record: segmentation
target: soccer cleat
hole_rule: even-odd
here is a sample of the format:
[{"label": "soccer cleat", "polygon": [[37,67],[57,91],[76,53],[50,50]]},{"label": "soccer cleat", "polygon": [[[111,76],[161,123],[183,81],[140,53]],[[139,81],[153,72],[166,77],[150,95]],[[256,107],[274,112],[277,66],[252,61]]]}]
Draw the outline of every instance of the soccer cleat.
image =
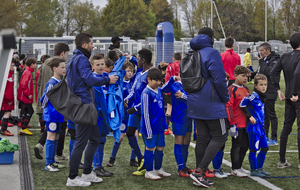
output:
[{"label": "soccer cleat", "polygon": [[286,161],[288,160],[285,160],[285,161],[283,164],[280,160],[278,163],[278,168],[284,169],[283,168],[289,167],[292,165]]},{"label": "soccer cleat", "polygon": [[254,169],[256,170],[251,171],[250,176],[263,177],[265,177],[265,175],[261,173],[258,169]]},{"label": "soccer cleat", "polygon": [[227,178],[228,176],[224,170],[220,168],[221,169],[215,170],[214,169],[213,174],[216,176],[214,177],[221,178]]},{"label": "soccer cleat", "polygon": [[195,169],[190,176],[194,181],[194,182],[198,184],[195,185],[200,186],[202,186],[207,188],[211,188],[212,186],[208,181],[206,177],[204,172],[197,173]]},{"label": "soccer cleat", "polygon": [[104,177],[108,177],[112,175],[113,175],[113,173],[105,170],[103,166],[102,166],[98,168],[93,172],[95,172],[97,176]]},{"label": "soccer cleat", "polygon": [[107,137],[113,137],[114,136],[113,133],[109,133],[108,135],[107,133]]},{"label": "soccer cleat", "polygon": [[250,81],[251,82],[247,82],[247,84],[254,84],[254,82]]},{"label": "soccer cleat", "polygon": [[186,167],[185,170],[189,173],[187,174],[191,174],[193,172],[190,168]]},{"label": "soccer cleat", "polygon": [[143,166],[144,162],[144,157],[143,157],[139,160],[138,161],[138,167],[139,165],[138,169],[139,169]]},{"label": "soccer cleat", "polygon": [[110,158],[110,159],[107,164],[107,167],[113,167],[115,160],[114,158]]},{"label": "soccer cleat", "polygon": [[83,180],[87,182],[95,183],[99,183],[103,181],[103,179],[98,177],[97,177],[95,172],[91,171],[91,173],[89,174],[82,174],[82,178],[81,176],[82,180]]},{"label": "soccer cleat", "polygon": [[90,186],[91,184],[91,182],[87,182],[82,179],[78,176],[76,178],[72,179],[68,178],[66,185],[67,186],[71,186],[75,187],[73,186],[83,187]]},{"label": "soccer cleat", "polygon": [[186,171],[188,170],[182,169],[178,171],[177,170],[177,175],[181,177],[189,177],[190,176],[188,172]]},{"label": "soccer cleat", "polygon": [[43,168],[47,171],[53,172],[57,172],[60,170],[56,168],[55,169],[54,165],[50,164],[46,166]]},{"label": "soccer cleat", "polygon": [[55,162],[54,161],[53,166],[60,169],[62,168],[65,168],[65,165],[63,165],[57,162]]},{"label": "soccer cleat", "polygon": [[136,171],[131,174],[135,176],[140,176],[145,175],[146,171],[146,168],[144,167],[139,168],[137,171]]},{"label": "soccer cleat", "polygon": [[21,122],[18,122],[18,127],[21,127]]},{"label": "soccer cleat", "polygon": [[160,180],[161,179],[160,175],[159,177],[155,171],[146,171],[145,176],[146,179],[156,180]]},{"label": "soccer cleat", "polygon": [[137,161],[135,159],[131,159],[130,162],[130,166],[138,167],[139,166]]},{"label": "soccer cleat", "polygon": [[9,127],[13,127],[14,125],[10,123],[9,122],[7,126]]},{"label": "soccer cleat", "polygon": [[213,175],[213,170],[207,169],[205,172],[206,177],[211,178],[215,177],[214,173]]},{"label": "soccer cleat", "polygon": [[153,171],[157,174],[155,175],[166,177],[171,177],[171,174],[164,171],[163,168],[158,169],[160,170],[155,170]]},{"label": "soccer cleat", "polygon": [[264,175],[272,175],[270,173],[263,170],[263,168],[259,168],[261,169],[258,169],[260,173],[262,173]]},{"label": "soccer cleat", "polygon": [[250,171],[249,171],[245,169],[242,168],[238,169],[239,171],[248,175],[250,174]]},{"label": "soccer cleat", "polygon": [[24,129],[20,129],[19,132],[20,135],[24,134],[29,135],[33,135],[33,133],[32,133],[26,128]]},{"label": "soccer cleat", "polygon": [[269,146],[273,146],[278,145],[278,144],[277,140],[272,139],[268,141],[267,142]]},{"label": "soccer cleat", "polygon": [[8,136],[13,136],[15,135],[7,130],[0,130],[0,134]]},{"label": "soccer cleat", "polygon": [[231,171],[231,175],[239,177],[248,177],[248,175],[242,172],[238,169],[235,169]]},{"label": "soccer cleat", "polygon": [[55,161],[58,162],[65,162],[69,160],[67,156],[64,154],[62,154],[62,156],[55,155]]},{"label": "soccer cleat", "polygon": [[165,134],[163,135],[170,135],[174,133],[169,129],[163,133]]},{"label": "soccer cleat", "polygon": [[28,125],[27,124],[27,128],[32,128],[32,126]]},{"label": "soccer cleat", "polygon": [[35,147],[34,149],[35,155],[36,158],[39,159],[43,159],[42,155],[43,151],[43,147],[39,142]]}]

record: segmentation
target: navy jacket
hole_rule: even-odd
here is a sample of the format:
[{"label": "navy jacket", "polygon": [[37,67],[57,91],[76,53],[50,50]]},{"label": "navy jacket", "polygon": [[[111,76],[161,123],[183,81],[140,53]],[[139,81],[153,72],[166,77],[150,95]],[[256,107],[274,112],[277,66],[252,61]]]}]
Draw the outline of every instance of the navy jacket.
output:
[{"label": "navy jacket", "polygon": [[[188,93],[187,103],[188,113],[188,117],[196,119],[211,120],[216,119],[227,118],[226,109],[226,103],[228,102],[229,98],[226,82],[226,77],[224,68],[220,54],[217,49],[213,49],[213,42],[211,38],[203,34],[199,34],[190,41],[190,47],[194,50],[200,50],[202,69],[202,74],[204,78],[209,79],[200,91],[191,93]],[[213,87],[213,93],[211,92]],[[213,102],[212,99],[212,94],[213,96]]]}]

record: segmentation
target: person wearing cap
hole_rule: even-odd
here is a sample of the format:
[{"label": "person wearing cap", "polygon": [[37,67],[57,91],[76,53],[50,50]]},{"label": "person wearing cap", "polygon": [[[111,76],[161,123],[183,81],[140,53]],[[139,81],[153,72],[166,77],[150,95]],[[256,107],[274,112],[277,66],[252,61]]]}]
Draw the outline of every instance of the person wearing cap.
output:
[{"label": "person wearing cap", "polygon": [[[120,45],[121,38],[120,38],[116,35],[115,37],[114,35],[111,39],[112,44],[110,45],[108,49],[109,49],[109,51],[114,51],[118,54],[117,55],[119,59],[122,55],[123,57],[123,52],[119,49]],[[107,54],[107,58],[109,58],[109,52]]]},{"label": "person wearing cap", "polygon": [[193,118],[195,122],[195,126],[197,130],[197,138],[195,151],[196,159],[196,169],[189,176],[194,180],[193,184],[197,186],[211,187],[213,182],[213,181],[207,179],[205,174],[208,170],[208,166],[225,142],[227,135],[227,122],[226,103],[228,102],[229,98],[226,81],[226,75],[219,51],[213,48],[214,36],[213,29],[206,27],[200,29],[198,35],[190,41],[190,47],[195,51],[199,51],[201,58],[201,62],[202,76],[206,79],[208,79],[202,89],[196,92],[188,93],[187,100],[188,117]]}]

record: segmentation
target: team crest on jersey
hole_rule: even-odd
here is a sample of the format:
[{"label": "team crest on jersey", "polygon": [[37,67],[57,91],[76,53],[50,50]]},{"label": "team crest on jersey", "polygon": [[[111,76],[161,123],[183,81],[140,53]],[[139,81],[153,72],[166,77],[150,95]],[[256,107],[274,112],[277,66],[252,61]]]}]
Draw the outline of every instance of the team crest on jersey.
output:
[{"label": "team crest on jersey", "polygon": [[123,122],[120,127],[120,131],[124,131],[126,128],[126,126]]},{"label": "team crest on jersey", "polygon": [[163,108],[162,100],[161,102],[159,99],[158,104],[160,108]]},{"label": "team crest on jersey", "polygon": [[55,131],[57,127],[57,124],[53,122],[52,121],[49,125],[49,129],[52,131]]}]

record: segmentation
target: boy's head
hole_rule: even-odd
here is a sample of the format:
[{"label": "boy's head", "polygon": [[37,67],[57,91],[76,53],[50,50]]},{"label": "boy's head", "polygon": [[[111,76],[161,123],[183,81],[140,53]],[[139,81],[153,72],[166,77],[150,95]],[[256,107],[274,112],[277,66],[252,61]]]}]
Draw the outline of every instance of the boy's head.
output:
[{"label": "boy's head", "polygon": [[177,61],[181,61],[182,58],[180,53],[174,53],[173,56],[173,62]]},{"label": "boy's head", "polygon": [[234,38],[230,37],[227,37],[225,41],[225,47],[228,48],[233,48],[234,42]]},{"label": "boy's head", "polygon": [[31,57],[29,58],[27,58],[25,63],[27,67],[28,66],[31,67],[33,69],[35,69],[37,65],[37,62],[35,58]]},{"label": "boy's head", "polygon": [[254,78],[254,87],[259,91],[263,93],[265,93],[267,89],[267,83],[268,81],[266,76],[262,74],[257,74]]},{"label": "boy's head", "polygon": [[149,50],[147,49],[143,49],[139,51],[138,54],[138,68],[143,68],[143,65],[146,64],[146,65],[151,66],[152,54],[153,53]]},{"label": "boy's head", "polygon": [[106,72],[110,73],[114,67],[114,62],[113,61],[109,59],[105,59],[105,70],[104,68],[105,72]]},{"label": "boy's head", "polygon": [[46,54],[41,57],[41,61],[42,65],[49,57],[50,59],[50,56]]},{"label": "boy's head", "polygon": [[289,39],[290,41],[290,43],[292,47],[294,50],[300,47],[300,32],[296,32],[292,34]]},{"label": "boy's head", "polygon": [[94,71],[98,74],[102,74],[104,72],[105,66],[105,59],[103,55],[101,54],[98,54],[94,55],[94,56],[90,58],[90,62]]},{"label": "boy's head", "polygon": [[108,58],[114,62],[114,63],[119,59],[116,51],[112,50],[110,52],[109,50],[108,57]]},{"label": "boy's head", "polygon": [[23,54],[19,55],[19,57],[20,61],[24,59],[25,58],[25,54]]},{"label": "boy's head", "polygon": [[50,68],[53,70],[54,74],[55,75],[61,78],[61,77],[65,75],[66,71],[65,60],[61,58],[55,58],[51,60],[50,64]]},{"label": "boy's head", "polygon": [[250,74],[250,70],[243,66],[239,65],[234,69],[235,83],[236,84],[241,86],[244,85],[247,81],[247,79],[249,72]]},{"label": "boy's head", "polygon": [[126,71],[125,78],[124,76],[125,80],[130,80],[128,79],[132,78],[134,70],[134,67],[132,63],[130,62],[126,62],[126,64],[125,62],[122,68],[122,69]]},{"label": "boy's head", "polygon": [[153,89],[157,89],[161,83],[161,82],[163,78],[163,76],[160,70],[156,68],[152,68],[148,71],[147,76],[148,85]]},{"label": "boy's head", "polygon": [[62,42],[58,43],[57,43],[54,48],[54,56],[58,56],[66,60],[67,56],[67,54],[70,50],[68,45],[64,43],[60,43]]}]

